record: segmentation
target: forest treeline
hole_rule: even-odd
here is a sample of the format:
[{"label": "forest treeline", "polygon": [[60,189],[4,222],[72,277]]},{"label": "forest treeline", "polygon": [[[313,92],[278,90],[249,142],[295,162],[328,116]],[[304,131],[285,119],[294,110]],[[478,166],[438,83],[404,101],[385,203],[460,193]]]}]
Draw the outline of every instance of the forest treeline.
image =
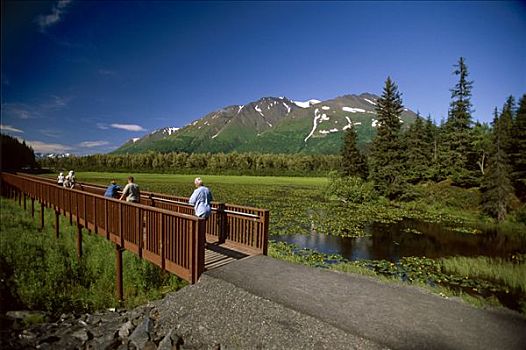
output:
[{"label": "forest treeline", "polygon": [[342,157],[338,155],[307,155],[285,154],[231,153],[193,153],[177,152],[165,153],[147,152],[149,153],[120,155],[110,154],[98,154],[79,157],[48,158],[40,160],[41,166],[60,170],[74,169],[78,171],[103,171],[142,172],[171,173],[182,173],[195,172],[203,174],[259,175],[324,176],[330,171],[339,169]]},{"label": "forest treeline", "polygon": [[36,161],[33,149],[26,144],[25,141],[20,141],[16,138],[4,134],[0,134],[1,153],[0,164],[1,171],[9,170],[30,169],[34,169],[40,167]]}]

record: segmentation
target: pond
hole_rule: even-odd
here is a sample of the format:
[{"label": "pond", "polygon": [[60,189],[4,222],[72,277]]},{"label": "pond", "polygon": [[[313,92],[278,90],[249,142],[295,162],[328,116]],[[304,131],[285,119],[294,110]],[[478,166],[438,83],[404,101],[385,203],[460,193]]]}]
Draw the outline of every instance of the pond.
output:
[{"label": "pond", "polygon": [[338,254],[349,260],[385,260],[397,262],[404,257],[421,257],[436,258],[454,256],[474,256],[507,257],[515,253],[526,253],[526,238],[522,238],[517,235],[498,234],[495,230],[479,229],[476,234],[465,232],[439,224],[407,219],[396,223],[388,224],[374,223],[365,228],[366,237],[343,237],[320,234],[314,232],[309,235],[296,234],[292,235],[279,235],[271,236],[272,240],[298,245],[301,248],[309,248],[327,254]]}]

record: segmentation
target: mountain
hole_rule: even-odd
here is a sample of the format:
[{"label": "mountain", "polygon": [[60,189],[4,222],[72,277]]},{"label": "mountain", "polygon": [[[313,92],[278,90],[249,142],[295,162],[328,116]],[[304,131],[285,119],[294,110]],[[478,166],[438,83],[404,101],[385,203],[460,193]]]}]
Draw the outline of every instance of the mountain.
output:
[{"label": "mountain", "polygon": [[70,153],[35,153],[35,158],[39,159],[52,158],[66,158],[72,156],[72,154]]},{"label": "mountain", "polygon": [[[369,143],[375,135],[377,123],[375,108],[378,96],[365,93],[360,95],[347,95],[324,101],[314,100],[304,101],[293,101],[285,97],[265,97],[245,105],[234,105],[212,112],[182,128],[165,128],[157,130],[143,137],[130,140],[113,153],[137,153],[151,151],[158,151],[162,152],[179,151],[191,153],[223,152],[302,153],[338,154],[342,141],[342,132],[351,127],[355,127],[358,134],[358,143],[362,145]],[[401,117],[403,127],[412,123],[416,117],[415,112],[405,109]]]}]

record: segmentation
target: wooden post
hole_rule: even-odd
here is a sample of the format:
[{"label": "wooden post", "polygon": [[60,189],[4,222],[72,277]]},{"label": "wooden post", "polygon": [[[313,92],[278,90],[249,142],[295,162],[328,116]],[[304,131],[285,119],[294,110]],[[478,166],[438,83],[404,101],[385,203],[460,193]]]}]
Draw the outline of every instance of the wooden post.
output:
[{"label": "wooden post", "polygon": [[22,193],[19,189],[18,191],[18,198],[19,206],[22,206]]},{"label": "wooden post", "polygon": [[76,243],[77,249],[77,254],[79,260],[82,256],[82,225],[78,224],[77,225],[77,239]]},{"label": "wooden post", "polygon": [[269,214],[269,210],[265,210],[264,212],[263,219],[263,246],[262,244],[263,251],[263,255],[268,255],[268,249],[269,229],[269,223],[270,219]]},{"label": "wooden post", "polygon": [[27,209],[26,198],[26,194],[24,191],[23,196],[23,207],[25,211]]},{"label": "wooden post", "polygon": [[228,231],[228,227],[227,214],[225,210],[225,204],[221,202],[218,206],[218,210],[217,211],[219,218],[219,235],[218,240],[220,244],[225,243]]},{"label": "wooden post", "polygon": [[32,197],[31,200],[31,212],[32,218],[34,218],[35,210],[34,204],[35,200],[36,199]]},{"label": "wooden post", "polygon": [[122,255],[123,249],[120,245],[116,244],[115,247],[115,252],[116,262],[115,260],[116,268],[116,296],[119,302],[122,302],[124,298],[123,297],[123,284],[122,263]]},{"label": "wooden post", "polygon": [[55,235],[57,239],[60,237],[59,227],[60,217],[60,212],[57,210],[55,210]]},{"label": "wooden post", "polygon": [[40,222],[40,230],[43,230],[44,226],[44,204],[45,203],[41,202],[40,219],[41,219]]}]

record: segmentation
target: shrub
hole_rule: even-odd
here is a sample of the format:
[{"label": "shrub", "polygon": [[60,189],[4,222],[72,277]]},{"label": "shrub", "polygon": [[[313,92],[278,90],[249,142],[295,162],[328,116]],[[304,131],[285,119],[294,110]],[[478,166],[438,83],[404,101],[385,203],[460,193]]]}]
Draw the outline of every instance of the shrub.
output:
[{"label": "shrub", "polygon": [[378,199],[378,195],[374,188],[373,183],[364,180],[358,177],[339,177],[332,173],[331,173],[328,186],[326,192],[326,196],[331,200],[338,200],[347,203],[360,204],[366,202],[373,202]]}]

